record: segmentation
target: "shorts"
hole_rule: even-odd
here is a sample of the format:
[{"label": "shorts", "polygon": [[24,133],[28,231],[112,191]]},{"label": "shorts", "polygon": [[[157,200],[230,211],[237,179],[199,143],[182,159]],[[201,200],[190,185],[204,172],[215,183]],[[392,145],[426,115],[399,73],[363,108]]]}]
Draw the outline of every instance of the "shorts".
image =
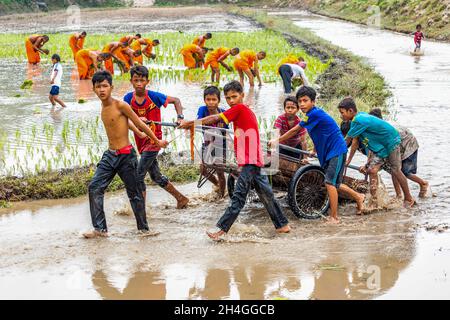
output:
[{"label": "shorts", "polygon": [[369,168],[370,168],[376,165],[381,165],[381,168],[390,173],[392,173],[392,171],[400,170],[402,167],[401,153],[400,149],[400,145],[398,145],[389,155],[387,158],[381,158],[376,155],[374,155],[369,164]]},{"label": "shorts", "polygon": [[335,186],[337,189],[342,184],[343,180],[345,166],[346,158],[347,154],[342,154],[332,158],[327,161],[323,167],[325,174],[325,182],[326,184]]},{"label": "shorts", "polygon": [[417,172],[417,164],[418,150],[417,150],[407,158],[402,161],[402,166],[401,170],[406,177],[411,176],[409,175],[416,174]]},{"label": "shorts", "polygon": [[421,48],[421,42],[416,42],[415,45],[416,47],[414,48],[419,49]]},{"label": "shorts", "polygon": [[60,87],[55,85],[54,84],[51,88],[50,93],[50,95],[55,96],[59,95],[59,93]]}]

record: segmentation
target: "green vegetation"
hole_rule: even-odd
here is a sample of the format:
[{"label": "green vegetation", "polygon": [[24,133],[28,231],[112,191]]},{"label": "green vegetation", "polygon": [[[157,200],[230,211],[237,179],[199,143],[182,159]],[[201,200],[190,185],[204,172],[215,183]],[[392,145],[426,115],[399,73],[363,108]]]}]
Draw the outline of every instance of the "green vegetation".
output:
[{"label": "green vegetation", "polygon": [[[36,5],[35,1],[27,0],[0,0],[0,14],[17,13],[37,11],[45,11],[44,8],[40,8]],[[83,8],[88,7],[117,7],[130,5],[133,2],[130,0],[78,0],[74,3]],[[41,0],[37,2],[45,2],[47,6],[48,10],[52,10],[63,9],[69,6],[69,2],[65,1],[57,0]]]},{"label": "green vegetation", "polygon": [[33,83],[33,81],[31,80],[25,80],[21,86],[19,87],[22,89],[30,89],[32,87]]},{"label": "green vegetation", "polygon": [[[297,56],[304,56],[308,64],[306,72],[309,78],[314,79],[328,68],[328,61],[321,62],[318,58],[309,55],[300,48],[291,46],[288,42],[277,33],[272,31],[257,31],[248,33],[236,32],[225,32],[217,33],[206,45],[211,48],[216,48],[220,46],[231,47],[239,46],[241,50],[250,49],[257,51],[262,50],[267,51],[267,58],[261,62],[261,71],[263,78],[266,82],[275,82],[278,78],[276,67],[279,61],[290,54]],[[182,68],[183,62],[180,51],[183,46],[192,42],[193,34],[178,32],[170,32],[162,34],[142,34],[146,38],[157,39],[161,40],[161,45],[155,48],[157,56],[156,61],[151,60],[152,71],[152,77],[181,79],[183,76],[186,81],[198,81],[202,82],[210,78],[209,73],[202,70],[191,70],[187,72]],[[23,60],[27,59],[24,44],[25,34],[6,34],[0,37],[0,58],[13,58]],[[60,55],[63,62],[67,63],[73,61],[73,56],[68,44],[69,34],[49,34],[50,40],[45,46],[50,52],[48,56],[41,55],[43,61],[48,60],[52,53],[56,53]],[[89,34],[85,43],[85,48],[100,50],[107,44],[113,41],[118,41],[124,34]],[[224,69],[223,74],[225,79],[232,74]],[[129,75],[116,76],[117,79],[128,79]],[[233,58],[229,58],[227,62],[232,64]]]},{"label": "green vegetation", "polygon": [[[22,177],[8,177],[0,178],[0,207],[10,207],[10,202],[28,200],[71,198],[88,194],[88,185],[92,178],[95,171],[95,166],[87,166],[83,167],[49,172],[41,172],[37,174],[29,175]],[[160,161],[162,173],[168,177],[173,182],[185,182],[194,181],[198,178],[199,172],[198,165],[181,165],[175,166],[171,165],[167,165],[165,161]],[[106,191],[115,191],[125,188],[122,182],[117,175]],[[152,184],[148,176],[146,184]]]}]

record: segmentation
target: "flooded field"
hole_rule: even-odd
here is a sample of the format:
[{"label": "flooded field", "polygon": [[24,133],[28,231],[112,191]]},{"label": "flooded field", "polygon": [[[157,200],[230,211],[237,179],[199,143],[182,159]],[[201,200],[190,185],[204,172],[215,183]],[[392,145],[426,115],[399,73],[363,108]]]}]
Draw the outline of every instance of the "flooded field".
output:
[{"label": "flooded field", "polygon": [[[300,13],[288,16],[300,25],[310,28],[321,36],[366,58],[386,79],[394,94],[391,117],[395,121],[411,128],[421,144],[419,159],[419,173],[430,182],[436,197],[424,199],[412,210],[400,209],[376,212],[362,217],[355,216],[355,206],[351,204],[341,206],[342,222],[340,226],[327,225],[320,221],[298,220],[288,209],[283,192],[278,195],[293,229],[292,233],[281,236],[276,234],[264,208],[258,203],[249,203],[231,230],[225,242],[213,244],[205,234],[205,230],[213,226],[226,208],[228,201],[214,199],[210,184],[198,191],[194,183],[179,187],[192,198],[192,205],[186,210],[176,210],[174,200],[162,190],[154,187],[148,189],[147,203],[150,229],[161,233],[155,237],[141,238],[136,235],[134,218],[130,214],[124,192],[107,195],[105,205],[111,237],[87,242],[79,234],[90,227],[89,207],[86,197],[71,200],[43,201],[15,204],[13,209],[0,209],[0,298],[79,299],[350,299],[449,298],[450,232],[449,171],[446,166],[450,113],[447,85],[450,44],[427,43],[426,55],[418,61],[408,55],[409,39],[404,36]],[[64,91],[70,101],[68,109],[55,114],[49,107],[46,99],[48,87],[45,65],[31,70],[24,64],[14,65],[2,62],[0,77],[9,81],[0,81],[0,117],[5,118],[0,128],[14,136],[18,125],[29,127],[43,122],[54,123],[55,132],[63,130],[65,121],[70,120],[74,123],[84,119],[94,122],[100,110],[87,81],[72,81],[70,71],[66,70]],[[267,118],[280,114],[283,96],[281,83],[270,83],[253,91],[246,90],[248,102],[259,116]],[[160,81],[153,79],[151,88],[180,97],[186,108],[186,117],[194,117],[195,107],[201,103],[201,85],[188,81]],[[26,72],[33,73],[38,80],[27,97],[13,98],[15,88],[20,85]],[[116,96],[120,97],[131,88],[126,80],[116,83]],[[163,112],[165,121],[174,118],[175,112],[169,108]],[[36,135],[38,139],[46,141],[45,132]],[[216,13],[222,16],[218,21],[235,18]],[[79,98],[87,99],[87,103],[77,104]],[[413,194],[419,193],[414,185]]]}]

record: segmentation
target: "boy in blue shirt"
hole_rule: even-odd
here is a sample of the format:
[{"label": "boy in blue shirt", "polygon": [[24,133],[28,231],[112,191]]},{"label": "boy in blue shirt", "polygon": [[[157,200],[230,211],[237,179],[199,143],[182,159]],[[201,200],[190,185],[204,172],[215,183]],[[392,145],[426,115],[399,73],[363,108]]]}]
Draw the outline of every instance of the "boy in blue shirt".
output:
[{"label": "boy in blue shirt", "polygon": [[[209,126],[219,128],[219,130],[214,130],[216,129],[205,130],[204,137],[204,142],[202,146],[202,158],[204,162],[212,164],[216,161],[224,163],[226,159],[226,132],[220,130],[221,129],[229,129],[229,126],[222,120]],[[216,86],[208,86],[204,91],[204,99],[205,105],[199,107],[197,114],[197,119],[201,119],[211,115],[217,115],[226,111],[224,109],[219,107],[221,92]],[[202,163],[199,168],[204,176],[208,176],[208,180],[218,188],[218,193],[221,198],[225,196],[226,182],[225,175],[223,170],[216,169],[217,176],[209,175],[205,167]],[[208,131],[212,131],[213,135],[208,135]],[[216,135],[222,135],[224,138],[219,137]]]},{"label": "boy in blue shirt", "polygon": [[305,115],[302,121],[296,126],[280,137],[269,142],[270,145],[285,141],[293,136],[303,128],[307,130],[314,144],[315,150],[321,166],[325,172],[325,182],[330,201],[330,216],[328,220],[331,223],[339,223],[338,215],[338,190],[346,194],[356,201],[357,205],[357,212],[362,213],[364,206],[365,195],[359,193],[342,183],[346,161],[347,147],[339,127],[332,117],[321,109],[315,106],[316,93],[313,88],[306,86],[302,86],[297,92],[296,97],[301,110]]},{"label": "boy in blue shirt", "polygon": [[353,139],[352,146],[347,162],[349,165],[356,151],[360,141],[374,154],[368,172],[370,179],[370,191],[373,199],[375,202],[377,198],[378,174],[384,164],[386,164],[391,168],[391,174],[399,183],[404,195],[405,205],[409,207],[414,205],[415,201],[410,192],[405,175],[401,171],[402,165],[400,148],[401,138],[399,132],[391,125],[387,122],[364,112],[358,112],[354,101],[350,96],[341,101],[338,106],[339,111],[343,120],[352,122],[347,137]]}]

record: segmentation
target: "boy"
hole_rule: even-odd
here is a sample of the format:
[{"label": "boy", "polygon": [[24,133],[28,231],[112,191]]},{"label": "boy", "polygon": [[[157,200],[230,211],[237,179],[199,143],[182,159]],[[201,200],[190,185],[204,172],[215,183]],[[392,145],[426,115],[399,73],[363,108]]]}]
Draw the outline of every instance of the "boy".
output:
[{"label": "boy", "polygon": [[204,49],[206,40],[208,40],[212,38],[212,34],[211,33],[207,33],[205,34],[200,36],[194,39],[194,41],[192,43]]},{"label": "boy", "polygon": [[124,43],[126,42],[128,47],[129,46],[130,46],[133,41],[141,39],[141,34],[137,34],[135,35],[128,35],[121,38],[120,38],[119,42]]},{"label": "boy", "polygon": [[51,88],[49,95],[49,99],[53,107],[54,107],[57,103],[61,105],[61,107],[65,108],[66,106],[63,101],[59,98],[59,93],[61,85],[61,81],[63,72],[62,66],[60,62],[60,56],[57,54],[53,54],[51,60],[52,58],[53,67],[52,67],[50,84],[52,85]]},{"label": "boy", "polygon": [[423,32],[421,31],[422,29],[421,23],[416,26],[416,32],[413,33],[414,37],[414,39],[415,47],[414,52],[416,52],[420,51],[421,47],[421,40],[425,38]]},{"label": "boy", "polygon": [[216,83],[220,83],[220,68],[219,64],[229,71],[232,71],[231,67],[230,67],[224,62],[226,58],[230,55],[235,57],[239,52],[239,48],[233,48],[231,49],[223,47],[220,47],[211,52],[207,55],[205,61],[204,68],[206,71],[209,65],[211,68],[211,81]]},{"label": "boy", "polygon": [[105,61],[105,69],[111,73],[113,76],[114,74],[114,67],[113,63],[115,62],[121,64],[125,64],[126,57],[123,56],[122,50],[128,47],[128,42],[112,42],[108,44],[102,49],[102,53],[109,53],[111,57],[106,60]]},{"label": "boy", "polygon": [[[145,89],[149,82],[149,74],[148,69],[144,66],[136,66],[131,69],[131,83],[135,91],[128,93],[124,96],[124,101],[127,102],[142,121],[147,122],[152,121],[157,122],[161,122],[161,107],[170,104],[174,105],[179,119],[183,119],[181,102],[178,98],[167,96],[161,93]],[[146,199],[146,192],[145,177],[148,172],[153,181],[172,195],[177,200],[177,209],[181,209],[187,206],[189,199],[180,193],[170,182],[167,177],[161,174],[157,159],[157,156],[161,147],[153,142],[130,121],[130,128],[135,134],[135,139],[138,150],[141,155],[137,170],[138,183],[142,192],[144,200]],[[158,139],[162,139],[162,129],[161,124],[151,124],[154,133]]]},{"label": "boy", "polygon": [[50,38],[46,35],[32,35],[26,39],[25,43],[27,59],[30,64],[36,64],[40,62],[40,53],[46,54],[46,55],[50,54],[48,49],[43,49],[44,44],[48,42]]},{"label": "boy", "polygon": [[354,100],[350,97],[344,99],[339,103],[338,108],[342,118],[345,121],[351,121],[351,127],[347,135],[348,139],[353,139],[352,146],[347,162],[349,165],[358,147],[360,141],[374,154],[372,158],[371,165],[368,169],[368,173],[370,177],[370,190],[374,203],[377,199],[378,177],[378,172],[385,163],[391,167],[393,177],[398,181],[403,192],[406,206],[410,207],[414,205],[415,201],[411,195],[405,175],[401,172],[401,158],[400,145],[401,139],[397,130],[387,122],[363,112],[358,112]]},{"label": "boy", "polygon": [[[426,196],[429,187],[429,183],[416,175],[417,171],[417,160],[419,144],[412,132],[408,128],[398,125],[393,126],[398,130],[401,138],[400,150],[402,163],[401,170],[407,179],[419,184],[420,188],[419,197],[422,198]],[[392,177],[393,183],[397,198],[402,198],[402,195],[400,185],[396,178]],[[375,108],[368,113],[383,120],[381,109]],[[390,173],[391,169],[387,166],[383,166],[383,169]],[[370,161],[367,162],[366,169],[370,166]]]},{"label": "boy", "polygon": [[282,64],[278,70],[278,72],[282,79],[284,88],[285,94],[290,94],[292,90],[292,81],[297,78],[301,79],[303,85],[309,86],[309,82],[304,70],[306,68],[306,64],[304,61],[300,61],[296,63],[288,63]]},{"label": "boy", "polygon": [[[274,124],[274,128],[276,132],[276,136],[282,136],[292,128],[297,126],[301,122],[301,118],[296,114],[299,112],[299,108],[298,103],[295,97],[291,96],[284,99],[284,109],[285,113],[281,115],[276,119]],[[307,131],[306,129],[302,128],[296,135],[289,139],[283,142],[282,144],[290,147],[306,151],[307,149],[306,135]],[[292,151],[284,149],[280,147],[279,153],[298,159],[302,158],[301,153],[296,153]]]},{"label": "boy", "polygon": [[75,62],[77,66],[79,78],[80,80],[87,79],[91,79],[94,73],[98,71],[99,65],[101,66],[102,62],[105,61],[105,65],[107,60],[111,58],[111,55],[108,53],[104,53],[99,51],[95,51],[87,49],[83,49],[78,51],[75,58]]},{"label": "boy", "polygon": [[69,39],[69,45],[73,53],[74,60],[75,60],[76,54],[78,51],[82,50],[84,46],[84,42],[87,35],[88,34],[84,31],[82,32],[73,34]]},{"label": "boy", "polygon": [[250,87],[254,87],[254,77],[256,76],[258,80],[260,86],[262,86],[262,81],[259,72],[259,61],[260,61],[266,58],[266,52],[261,51],[256,54],[253,50],[242,50],[237,57],[234,62],[234,68],[238,71],[240,79],[241,86],[244,86],[244,74],[248,76]]},{"label": "boy", "polygon": [[[140,50],[143,54],[137,57],[134,57],[134,61],[140,64],[141,65],[143,65],[143,58],[144,54],[147,58],[151,59],[150,58],[154,59],[157,57],[153,54],[152,53],[153,47],[158,46],[160,43],[158,39],[153,39],[155,40],[140,38],[142,39],[135,40],[131,43],[130,48],[135,51],[136,51]],[[144,49],[142,46],[145,45]]]},{"label": "boy", "polygon": [[305,114],[305,118],[299,124],[277,139],[269,141],[269,145],[274,145],[278,142],[283,142],[297,134],[302,128],[306,128],[313,142],[321,166],[325,172],[325,182],[330,202],[330,216],[327,221],[334,224],[339,223],[338,214],[338,190],[347,194],[357,203],[357,214],[361,214],[364,208],[365,195],[358,193],[342,183],[343,179],[347,149],[344,139],[337,124],[329,114],[315,106],[316,93],[314,89],[303,85],[297,92],[296,97],[301,110]]},{"label": "boy", "polygon": [[232,81],[224,86],[224,92],[227,103],[231,108],[226,111],[219,114],[211,115],[196,121],[181,121],[180,128],[189,128],[200,122],[201,125],[209,125],[223,121],[227,124],[234,122],[234,146],[237,163],[241,170],[236,184],[236,188],[232,196],[231,203],[217,224],[219,231],[206,233],[212,239],[218,241],[221,237],[227,233],[238,216],[245,204],[248,193],[253,185],[259,197],[269,214],[278,233],[288,233],[290,229],[288,222],[283,213],[279,204],[274,197],[273,192],[268,180],[267,176],[261,174],[261,169],[263,166],[263,159],[257,120],[255,115],[247,105],[243,104],[244,95],[243,88],[240,83],[236,81]]},{"label": "boy", "polygon": [[89,186],[89,198],[91,217],[94,228],[95,229],[82,235],[86,238],[90,238],[103,237],[107,236],[107,227],[103,205],[104,197],[104,192],[117,173],[125,184],[127,192],[137,223],[138,230],[143,234],[147,234],[149,229],[146,218],[145,203],[137,179],[137,160],[136,153],[129,141],[128,128],[128,121],[130,120],[160,147],[167,147],[167,141],[159,140],[153,132],[138,117],[127,103],[112,98],[111,93],[113,88],[112,83],[112,75],[107,71],[100,71],[95,73],[92,79],[93,87],[94,91],[101,101],[102,105],[101,118],[107,134],[109,143],[109,149],[103,154],[102,158],[98,164],[93,178]]},{"label": "boy", "polygon": [[[218,160],[223,163],[226,159],[226,133],[218,130],[210,130],[216,135],[221,135],[224,137],[208,136],[207,132],[204,133],[204,143],[202,146],[202,157],[204,161],[214,163],[214,160]],[[226,111],[224,109],[219,107],[221,92],[216,86],[210,86],[204,89],[204,98],[205,106],[199,107],[197,114],[197,119],[201,119],[211,115],[217,115]],[[224,171],[217,169],[217,178],[213,175],[209,176],[208,180],[218,187],[218,193],[221,198],[225,196],[226,181]],[[216,123],[211,124],[211,126],[223,129],[229,129],[229,127],[223,120]],[[206,168],[201,164],[200,169],[203,175],[208,175]]]},{"label": "boy", "polygon": [[183,58],[184,65],[189,69],[192,69],[201,67],[201,61],[203,61],[204,57],[205,54],[207,50],[206,49],[194,44],[188,44],[184,46],[183,46],[180,52],[182,54]]}]

